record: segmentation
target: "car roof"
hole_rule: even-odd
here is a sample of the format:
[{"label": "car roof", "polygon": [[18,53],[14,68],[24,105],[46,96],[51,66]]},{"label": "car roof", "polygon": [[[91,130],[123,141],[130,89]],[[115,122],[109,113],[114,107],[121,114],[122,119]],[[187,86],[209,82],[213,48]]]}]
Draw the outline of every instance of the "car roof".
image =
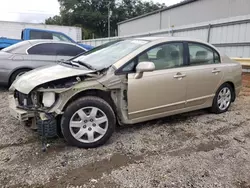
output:
[{"label": "car roof", "polygon": [[33,40],[27,40],[29,43],[33,45],[39,43],[56,43],[69,44],[73,44],[74,46],[74,43],[65,41],[61,41],[48,39],[35,39]]},{"label": "car roof", "polygon": [[[33,46],[41,43],[54,43],[65,44],[76,45],[76,44],[70,42],[62,41],[53,40],[45,39],[38,39],[34,40],[30,40],[22,41],[13,45],[10,46],[4,49],[3,50],[3,51],[15,54],[26,54],[27,49],[28,49]],[[84,49],[84,48],[78,45],[77,46],[80,48]]]},{"label": "car roof", "polygon": [[205,41],[193,38],[185,37],[141,37],[137,38],[134,38],[134,40],[145,40],[151,42],[164,42],[179,41],[183,41],[194,42],[204,44],[208,46],[209,46],[214,49],[218,52],[220,53],[220,51],[214,46],[209,43],[205,42]]},{"label": "car roof", "polygon": [[167,38],[165,37],[137,37],[139,38],[135,38],[133,39],[140,40],[144,40],[151,41],[158,40],[163,38]]},{"label": "car roof", "polygon": [[[17,43],[21,48],[21,46],[30,45],[35,45],[39,43],[57,43],[66,44],[77,45],[74,43],[65,41],[61,41],[48,39],[36,39],[32,40],[27,40],[21,41]],[[14,45],[16,45],[15,43]]]},{"label": "car roof", "polygon": [[203,41],[198,39],[186,37],[173,37],[169,36],[171,37],[141,37],[135,38],[133,39],[140,40],[155,41],[163,41],[161,42],[168,41],[191,41],[196,42],[207,43]]}]

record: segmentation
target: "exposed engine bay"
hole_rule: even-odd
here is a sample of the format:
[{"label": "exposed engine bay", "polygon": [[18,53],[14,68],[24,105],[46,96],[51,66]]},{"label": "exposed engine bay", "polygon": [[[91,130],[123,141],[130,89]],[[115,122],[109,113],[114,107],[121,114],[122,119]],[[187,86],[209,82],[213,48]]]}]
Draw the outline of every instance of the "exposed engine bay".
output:
[{"label": "exposed engine bay", "polygon": [[52,81],[41,85],[32,90],[29,94],[25,94],[20,92],[16,90],[14,92],[14,98],[17,100],[19,108],[32,110],[46,112],[50,109],[57,100],[59,96],[58,95],[63,92],[69,89],[75,85],[83,81],[86,81],[96,79],[97,75],[95,74],[90,74],[92,75],[74,76],[69,78],[65,78],[57,80]]}]

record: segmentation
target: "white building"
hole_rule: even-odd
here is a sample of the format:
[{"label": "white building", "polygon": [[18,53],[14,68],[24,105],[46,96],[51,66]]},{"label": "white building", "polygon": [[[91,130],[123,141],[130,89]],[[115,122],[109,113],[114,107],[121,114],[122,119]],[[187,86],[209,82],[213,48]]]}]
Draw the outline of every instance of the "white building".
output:
[{"label": "white building", "polygon": [[248,15],[250,14],[250,0],[187,0],[172,6],[162,9],[140,16],[130,19],[118,23],[118,35],[120,36],[131,35],[170,28],[171,26],[175,27],[203,22],[239,16]]}]

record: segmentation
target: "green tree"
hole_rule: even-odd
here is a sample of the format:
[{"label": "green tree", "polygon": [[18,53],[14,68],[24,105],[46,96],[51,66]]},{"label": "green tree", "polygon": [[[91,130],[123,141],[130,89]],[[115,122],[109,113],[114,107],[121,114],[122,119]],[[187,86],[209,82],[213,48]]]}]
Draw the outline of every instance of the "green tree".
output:
[{"label": "green tree", "polygon": [[60,15],[48,18],[45,22],[47,24],[52,24],[74,26],[80,26],[83,28],[84,38],[91,38],[94,33],[95,38],[102,37],[107,37],[108,32],[108,4],[110,7],[111,12],[112,10],[112,15],[110,19],[111,36],[114,36],[117,28],[117,23],[124,20],[131,18],[165,7],[165,4],[153,3],[152,1],[146,2],[139,0],[58,0],[60,4]]},{"label": "green tree", "polygon": [[61,18],[61,16],[56,15],[56,16],[48,18],[49,19],[46,19],[45,23],[48,24],[46,23],[53,25],[63,25]]}]

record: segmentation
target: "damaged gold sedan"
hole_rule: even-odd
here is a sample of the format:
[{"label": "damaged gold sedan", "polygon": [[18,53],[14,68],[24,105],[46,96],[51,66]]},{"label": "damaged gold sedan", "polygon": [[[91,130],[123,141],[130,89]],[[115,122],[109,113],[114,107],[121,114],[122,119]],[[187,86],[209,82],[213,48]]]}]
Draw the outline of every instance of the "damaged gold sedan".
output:
[{"label": "damaged gold sedan", "polygon": [[58,123],[62,133],[67,142],[72,145],[84,148],[98,147],[106,142],[111,136],[114,131],[116,124],[131,124],[204,108],[210,108],[212,112],[219,113],[226,112],[239,93],[241,86],[241,65],[231,60],[226,56],[221,54],[216,48],[209,44],[200,41],[180,38],[164,38],[149,37],[116,41],[64,62],[58,65],[36,69],[23,75],[13,83],[10,89],[12,93],[10,97],[10,112],[16,118],[36,127],[39,133],[45,136],[54,136],[57,132]]}]

